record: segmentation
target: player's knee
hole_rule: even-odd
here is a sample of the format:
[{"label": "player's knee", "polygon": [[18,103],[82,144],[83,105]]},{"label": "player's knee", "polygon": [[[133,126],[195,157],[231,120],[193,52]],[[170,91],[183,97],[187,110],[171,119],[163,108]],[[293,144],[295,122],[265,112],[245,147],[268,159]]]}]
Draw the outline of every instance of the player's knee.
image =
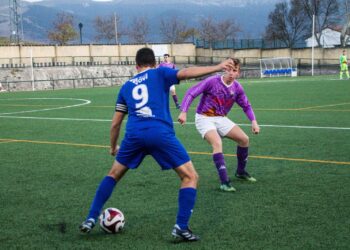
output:
[{"label": "player's knee", "polygon": [[215,141],[211,143],[212,147],[214,151],[218,152],[222,151],[222,142],[220,141]]},{"label": "player's knee", "polygon": [[188,176],[188,180],[190,184],[191,182],[192,186],[197,186],[198,181],[199,177],[197,173],[196,172],[192,172],[194,173],[190,173]]},{"label": "player's knee", "polygon": [[246,135],[245,135],[241,137],[239,141],[239,145],[243,147],[248,147],[249,145],[249,137]]}]

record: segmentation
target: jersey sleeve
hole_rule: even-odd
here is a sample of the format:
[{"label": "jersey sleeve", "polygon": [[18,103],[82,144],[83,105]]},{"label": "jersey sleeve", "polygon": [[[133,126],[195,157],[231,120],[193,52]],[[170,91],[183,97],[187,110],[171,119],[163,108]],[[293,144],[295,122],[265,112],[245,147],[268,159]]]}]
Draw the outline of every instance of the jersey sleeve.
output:
[{"label": "jersey sleeve", "polygon": [[115,111],[117,112],[121,112],[126,114],[128,113],[128,109],[127,104],[123,95],[124,90],[123,86],[120,91],[118,95],[115,107]]},{"label": "jersey sleeve", "polygon": [[247,97],[242,86],[238,83],[235,84],[239,85],[237,87],[237,94],[236,101],[238,105],[242,108],[247,117],[250,121],[256,120],[255,114]]},{"label": "jersey sleeve", "polygon": [[167,85],[168,85],[167,88],[170,88],[170,86],[175,84],[179,84],[179,79],[177,77],[177,72],[180,71],[176,69],[172,69],[164,67],[159,67],[161,68],[158,68],[163,76]]},{"label": "jersey sleeve", "polygon": [[195,85],[189,89],[187,91],[183,99],[181,106],[181,111],[186,112],[187,112],[191,104],[195,98],[201,94],[207,89],[209,84],[210,84],[210,80],[208,78],[204,80]]}]

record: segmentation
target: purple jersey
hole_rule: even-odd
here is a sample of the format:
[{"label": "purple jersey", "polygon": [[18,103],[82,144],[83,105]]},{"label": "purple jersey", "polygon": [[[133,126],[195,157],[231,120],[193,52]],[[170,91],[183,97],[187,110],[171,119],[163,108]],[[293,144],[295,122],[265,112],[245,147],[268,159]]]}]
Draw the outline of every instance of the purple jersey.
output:
[{"label": "purple jersey", "polygon": [[240,83],[235,80],[231,85],[224,84],[223,80],[221,75],[216,75],[207,78],[189,89],[186,93],[181,106],[181,111],[187,112],[192,102],[198,95],[202,94],[202,96],[196,110],[197,113],[208,116],[226,116],[233,106],[235,102],[242,108],[249,120],[255,120],[255,116],[252,108],[245,93],[243,88]]},{"label": "purple jersey", "polygon": [[169,63],[165,62],[161,62],[158,67],[165,67],[169,68],[174,69],[176,68],[175,64],[174,64],[170,62]]}]

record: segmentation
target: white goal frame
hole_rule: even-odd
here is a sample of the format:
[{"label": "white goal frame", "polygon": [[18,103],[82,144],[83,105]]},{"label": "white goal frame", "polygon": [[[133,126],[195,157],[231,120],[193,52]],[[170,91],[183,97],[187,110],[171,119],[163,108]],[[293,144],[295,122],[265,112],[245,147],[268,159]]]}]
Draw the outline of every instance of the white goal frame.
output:
[{"label": "white goal frame", "polygon": [[260,63],[260,68],[261,78],[268,77],[274,77],[287,76],[296,77],[298,74],[296,64],[293,58],[289,57],[278,57],[274,58],[263,58],[259,59]]}]

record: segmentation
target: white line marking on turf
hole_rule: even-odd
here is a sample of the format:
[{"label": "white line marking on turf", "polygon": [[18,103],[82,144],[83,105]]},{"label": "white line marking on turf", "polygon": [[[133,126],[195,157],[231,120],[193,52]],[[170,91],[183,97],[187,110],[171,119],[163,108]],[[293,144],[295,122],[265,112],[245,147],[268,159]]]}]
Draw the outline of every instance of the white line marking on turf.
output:
[{"label": "white line marking on turf", "polygon": [[91,103],[91,100],[72,98],[17,98],[15,99],[0,99],[3,100],[68,100],[81,101],[84,103],[81,103],[73,105],[63,106],[59,107],[42,109],[32,110],[23,111],[4,113],[0,113],[0,115],[8,115],[25,113],[29,113],[47,111],[54,110],[63,109],[81,106],[86,105]]},{"label": "white line marking on turf", "polygon": [[[305,78],[294,79],[278,78],[272,78],[270,81],[269,78],[263,78],[265,79],[257,80],[241,79],[242,82],[247,84],[252,83],[260,83],[258,84],[265,83],[274,83],[291,82],[300,82],[305,80]],[[343,79],[327,78],[328,77],[322,78],[317,78],[317,77],[314,79],[307,79],[307,81],[311,82],[330,81],[347,81]]]},{"label": "white line marking on turf", "polygon": [[[45,120],[50,120],[71,121],[80,121],[101,122],[111,122],[111,119],[101,119],[81,118],[71,118],[51,117],[34,117],[14,116],[2,116],[0,113],[0,118],[21,119]],[[288,125],[279,125],[267,124],[263,125],[259,124],[260,127],[266,127],[283,128],[287,128],[308,129],[319,129],[340,130],[350,130],[350,128],[346,127],[330,127],[312,126],[308,126]],[[251,126],[251,124],[238,124],[236,125],[243,126]],[[186,122],[187,125],[193,125],[196,123],[192,122]],[[177,122],[174,122],[175,125],[181,125]]]}]

